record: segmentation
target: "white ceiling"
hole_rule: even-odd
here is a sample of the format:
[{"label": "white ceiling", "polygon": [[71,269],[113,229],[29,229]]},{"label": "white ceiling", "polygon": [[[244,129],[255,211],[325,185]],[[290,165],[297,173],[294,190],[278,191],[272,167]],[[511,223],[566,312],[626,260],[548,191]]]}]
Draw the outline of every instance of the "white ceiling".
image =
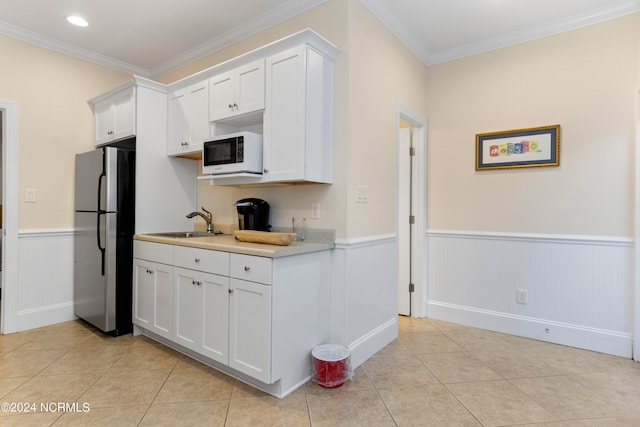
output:
[{"label": "white ceiling", "polygon": [[[0,0],[0,33],[8,36],[139,75],[153,77],[175,69],[320,4],[327,0],[53,0]],[[426,64],[430,65],[544,36],[640,11],[640,0],[360,0],[375,14]],[[90,27],[80,28],[67,24],[65,17],[72,14],[81,15],[89,21]]]}]

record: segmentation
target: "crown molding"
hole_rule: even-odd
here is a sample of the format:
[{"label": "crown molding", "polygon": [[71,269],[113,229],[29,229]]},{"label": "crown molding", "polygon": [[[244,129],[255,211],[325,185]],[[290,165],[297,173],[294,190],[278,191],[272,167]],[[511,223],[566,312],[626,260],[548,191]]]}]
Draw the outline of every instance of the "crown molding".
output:
[{"label": "crown molding", "polygon": [[575,15],[567,19],[551,22],[547,24],[507,34],[503,36],[489,38],[453,48],[431,52],[424,62],[428,65],[433,65],[489,51],[514,45],[583,27],[613,19],[635,13],[640,12],[640,5],[638,0],[622,0],[608,7],[595,9],[583,14]]},{"label": "crown molding", "polygon": [[360,0],[377,17],[427,66],[433,65],[505,47],[598,23],[635,13],[640,12],[640,0],[621,0],[605,7],[594,9],[568,18],[547,23],[547,24],[499,36],[488,38],[452,48],[430,51],[419,40],[412,36],[399,19],[395,17],[393,10],[373,0]]},{"label": "crown molding", "polygon": [[131,64],[108,56],[102,55],[90,50],[82,48],[50,38],[8,23],[0,20],[0,34],[28,43],[79,59],[87,61],[120,71],[142,76],[146,77],[150,77],[150,72],[148,69]]},{"label": "crown molding", "polygon": [[292,0],[226,33],[188,51],[152,69],[148,69],[82,48],[44,36],[0,20],[0,34],[73,57],[127,73],[148,78],[153,78],[169,72],[202,58],[283,21],[326,2],[328,0]]},{"label": "crown molding", "polygon": [[292,17],[325,3],[328,0],[292,0],[254,19],[242,24],[241,26],[231,30],[211,40],[193,48],[156,67],[151,70],[151,77],[156,77],[170,72],[195,61],[203,58],[220,50]]}]

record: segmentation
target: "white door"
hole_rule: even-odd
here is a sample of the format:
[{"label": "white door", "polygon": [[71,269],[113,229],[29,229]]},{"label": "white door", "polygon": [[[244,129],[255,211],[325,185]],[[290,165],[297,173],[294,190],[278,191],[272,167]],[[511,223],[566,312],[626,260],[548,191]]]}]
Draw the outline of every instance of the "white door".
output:
[{"label": "white door", "polygon": [[398,228],[398,313],[402,315],[412,315],[412,294],[415,288],[415,283],[417,279],[415,275],[416,268],[415,263],[417,252],[417,227],[411,223],[415,221],[417,206],[417,170],[412,159],[416,157],[410,154],[413,149],[411,139],[411,128],[403,128],[399,129],[399,146],[398,183],[399,187]]}]

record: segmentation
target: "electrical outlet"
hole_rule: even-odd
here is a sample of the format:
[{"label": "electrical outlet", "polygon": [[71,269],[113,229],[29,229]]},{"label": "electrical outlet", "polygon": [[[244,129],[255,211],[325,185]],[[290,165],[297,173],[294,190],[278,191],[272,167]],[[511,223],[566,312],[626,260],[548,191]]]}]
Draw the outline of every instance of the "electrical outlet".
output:
[{"label": "electrical outlet", "polygon": [[528,291],[523,289],[517,289],[516,292],[516,302],[519,304],[527,304],[528,300]]},{"label": "electrical outlet", "polygon": [[320,219],[320,203],[318,202],[314,202],[316,203],[312,203],[311,208],[311,218],[314,219]]},{"label": "electrical outlet", "polygon": [[356,188],[356,202],[359,203],[368,203],[368,186],[361,185],[357,185]]}]

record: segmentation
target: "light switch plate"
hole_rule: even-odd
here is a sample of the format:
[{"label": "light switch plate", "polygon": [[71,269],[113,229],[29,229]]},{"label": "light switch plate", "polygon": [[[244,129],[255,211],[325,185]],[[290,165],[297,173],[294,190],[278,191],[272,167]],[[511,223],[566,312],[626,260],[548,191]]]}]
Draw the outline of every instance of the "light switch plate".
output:
[{"label": "light switch plate", "polygon": [[35,203],[36,201],[36,190],[33,188],[26,188],[25,191],[25,202],[31,203]]},{"label": "light switch plate", "polygon": [[314,219],[320,219],[320,203],[318,202],[314,202],[316,203],[312,203],[311,208],[311,218]]}]

